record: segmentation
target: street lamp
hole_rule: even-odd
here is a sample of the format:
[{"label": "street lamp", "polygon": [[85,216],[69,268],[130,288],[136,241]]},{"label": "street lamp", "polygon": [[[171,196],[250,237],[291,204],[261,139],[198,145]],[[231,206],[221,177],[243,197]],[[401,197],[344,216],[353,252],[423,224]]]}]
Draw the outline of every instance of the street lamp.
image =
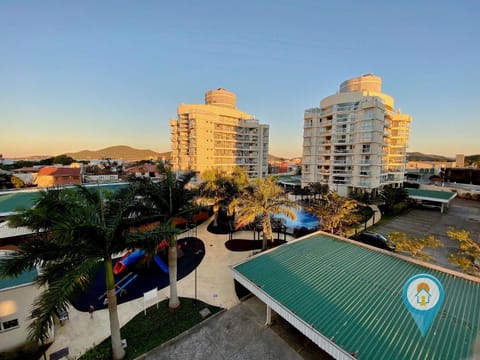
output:
[{"label": "street lamp", "polygon": [[[198,266],[199,265],[195,266],[194,274],[195,282],[194,293],[195,291],[195,301],[194,303],[196,307],[197,301],[197,268]],[[200,249],[195,252],[195,256],[196,256],[200,255],[203,251]]]}]

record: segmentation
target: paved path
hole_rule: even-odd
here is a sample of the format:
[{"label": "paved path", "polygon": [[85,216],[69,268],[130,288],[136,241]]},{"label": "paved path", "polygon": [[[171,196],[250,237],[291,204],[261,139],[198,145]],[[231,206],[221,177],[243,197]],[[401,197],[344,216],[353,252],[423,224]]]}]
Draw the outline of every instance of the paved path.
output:
[{"label": "paved path", "polygon": [[[207,231],[207,227],[212,218],[197,227],[195,235],[192,231],[184,233],[183,236],[195,236],[199,238],[204,242],[206,251],[205,257],[197,268],[197,298],[207,303],[228,309],[239,303],[234,288],[234,284],[229,267],[239,262],[252,254],[252,252],[231,252],[223,245],[228,239],[228,235],[216,235]],[[88,349],[98,344],[110,335],[108,309],[99,310],[95,312],[92,319],[87,312],[80,312],[73,308],[69,309],[70,320],[66,321],[64,326],[56,326],[55,331],[55,340],[48,350],[47,355],[65,347],[69,347],[69,353],[74,359]],[[143,310],[143,297],[120,305],[118,309],[121,327]],[[195,298],[195,271],[177,282],[178,296]],[[169,298],[169,286],[159,291],[160,301]],[[234,237],[247,239],[252,237],[251,232],[237,232]]]},{"label": "paved path", "polygon": [[274,360],[290,360],[303,359],[290,346],[269,327],[264,326],[265,318],[265,305],[253,297],[221,313],[202,323],[196,327],[165,344],[144,355],[141,359],[152,360],[182,360],[186,359],[195,360],[228,360],[232,359],[241,360],[269,359]]}]

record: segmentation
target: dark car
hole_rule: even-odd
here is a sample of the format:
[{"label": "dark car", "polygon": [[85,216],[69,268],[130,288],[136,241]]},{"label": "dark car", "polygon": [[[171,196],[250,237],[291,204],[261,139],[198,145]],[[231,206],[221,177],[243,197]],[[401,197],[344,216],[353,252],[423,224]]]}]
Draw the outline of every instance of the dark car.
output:
[{"label": "dark car", "polygon": [[395,251],[395,244],[394,244],[383,235],[379,233],[364,231],[356,236],[355,240],[375,247],[391,251]]}]

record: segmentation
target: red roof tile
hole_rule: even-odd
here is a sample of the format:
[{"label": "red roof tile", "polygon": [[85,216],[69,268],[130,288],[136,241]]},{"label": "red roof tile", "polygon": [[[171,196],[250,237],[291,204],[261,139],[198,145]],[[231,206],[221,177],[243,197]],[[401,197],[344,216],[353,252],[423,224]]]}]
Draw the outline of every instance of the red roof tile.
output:
[{"label": "red roof tile", "polygon": [[80,173],[81,169],[79,168],[66,168],[48,167],[44,167],[38,172],[38,176],[69,176],[80,176]]}]

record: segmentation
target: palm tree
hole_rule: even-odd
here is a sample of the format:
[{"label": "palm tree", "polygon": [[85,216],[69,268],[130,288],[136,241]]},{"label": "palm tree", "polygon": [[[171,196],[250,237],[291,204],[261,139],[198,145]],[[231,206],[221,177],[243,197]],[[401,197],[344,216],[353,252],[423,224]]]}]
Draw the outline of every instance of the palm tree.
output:
[{"label": "palm tree", "polygon": [[217,227],[218,223],[219,211],[222,206],[227,206],[233,198],[243,191],[243,190],[248,184],[248,176],[241,168],[235,168],[231,176],[222,171],[215,169],[206,170],[202,175],[203,182],[199,188],[199,196],[197,199],[198,203],[203,204],[208,204],[213,206],[214,216],[213,226]]},{"label": "palm tree", "polygon": [[380,197],[381,196],[385,202],[386,213],[394,213],[396,204],[405,203],[408,198],[408,192],[403,188],[395,188],[388,186],[383,189],[380,193]]},{"label": "palm tree", "polygon": [[320,199],[307,206],[308,211],[312,212],[316,216],[317,216],[323,229],[328,232],[343,234],[344,232],[345,225],[349,223],[353,215],[353,211],[357,208],[358,204],[356,200],[343,197],[332,191],[320,196]]},{"label": "palm tree", "polygon": [[175,224],[175,219],[184,216],[191,216],[195,208],[193,201],[195,194],[194,190],[188,190],[186,186],[194,175],[193,173],[188,173],[177,178],[168,166],[160,162],[158,166],[159,171],[163,178],[160,182],[155,183],[148,179],[143,179],[139,181],[139,189],[138,194],[142,195],[142,206],[138,209],[137,214],[140,217],[136,224],[146,224],[155,222],[158,224],[154,230],[137,232],[129,235],[129,243],[130,247],[139,247],[147,250],[147,253],[153,251],[162,240],[167,239],[169,245],[168,250],[168,261],[170,288],[169,308],[173,310],[180,306],[180,302],[177,291],[177,230]]},{"label": "palm tree", "polygon": [[133,219],[132,205],[135,201],[134,190],[129,187],[104,196],[100,190],[91,191],[83,186],[76,189],[58,189],[42,191],[33,208],[23,210],[9,218],[10,226],[26,226],[36,231],[37,235],[34,239],[20,243],[19,250],[0,262],[0,273],[4,276],[16,276],[34,267],[42,268],[36,283],[47,287],[34,302],[29,334],[32,339],[43,340],[47,337],[55,315],[65,311],[79,293],[90,283],[102,260],[105,271],[105,282],[107,293],[113,359],[122,359],[126,354],[121,345],[121,338],[115,290],[115,284],[112,266],[112,255],[126,249],[126,235]]},{"label": "palm tree", "polygon": [[297,217],[294,210],[299,206],[294,202],[290,201],[284,191],[284,189],[276,184],[276,181],[272,176],[265,179],[257,179],[252,183],[251,187],[247,188],[243,196],[235,199],[231,202],[229,208],[231,212],[235,212],[236,218],[236,229],[250,224],[258,218],[262,219],[261,220],[263,235],[262,250],[266,249],[268,240],[273,242],[273,236],[271,220],[271,216],[282,214],[293,220]]}]

